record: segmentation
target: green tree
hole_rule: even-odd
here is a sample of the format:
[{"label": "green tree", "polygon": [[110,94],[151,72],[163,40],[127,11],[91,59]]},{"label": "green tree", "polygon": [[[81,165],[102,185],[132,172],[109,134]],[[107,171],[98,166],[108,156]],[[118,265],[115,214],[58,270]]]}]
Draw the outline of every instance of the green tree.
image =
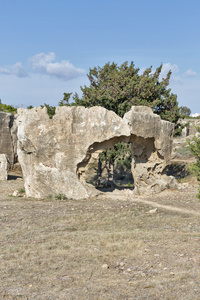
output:
[{"label": "green tree", "polygon": [[186,118],[190,116],[191,112],[190,108],[189,108],[185,106],[181,106],[180,109],[179,113],[180,111],[180,117],[182,118]]},{"label": "green tree", "polygon": [[[200,137],[198,136],[194,136],[191,141],[188,140],[187,142],[189,146],[189,148],[191,152],[194,156],[196,160],[196,162],[195,163],[191,163],[191,170],[194,174],[196,177],[198,182],[200,182]],[[199,200],[200,198],[200,184],[199,187],[197,195],[196,195]],[[200,134],[200,127],[196,127],[198,133]]]},{"label": "green tree", "polygon": [[179,111],[177,97],[168,87],[171,74],[170,70],[164,79],[160,80],[160,76],[162,69],[162,64],[157,68],[155,72],[152,72],[152,67],[148,68],[140,75],[139,72],[139,68],[135,68],[134,64],[132,61],[129,66],[127,61],[120,66],[113,62],[113,63],[108,62],[102,67],[95,67],[89,70],[88,78],[90,81],[90,86],[81,87],[82,94],[82,98],[79,98],[77,94],[74,96],[74,100],[77,105],[81,105],[86,107],[97,106],[101,106],[113,111],[121,117],[128,111],[129,111],[132,105],[145,105],[151,107],[155,113],[160,115],[162,119],[176,123],[179,118]]},{"label": "green tree", "polygon": [[[82,95],[80,99],[77,93],[73,97],[74,103],[77,105],[81,105],[86,107],[101,106],[113,111],[122,118],[126,112],[129,111],[132,105],[143,105],[151,107],[156,114],[159,114],[162,119],[175,123],[177,130],[179,126],[177,123],[180,115],[178,106],[177,97],[168,87],[171,74],[170,70],[165,78],[160,79],[162,68],[162,64],[157,68],[155,72],[152,72],[152,67],[148,68],[140,75],[138,67],[137,69],[132,61],[129,66],[127,61],[119,66],[115,63],[108,62],[102,67],[95,67],[89,70],[88,78],[90,82],[89,86],[81,87]],[[116,145],[114,149],[109,149],[101,154],[100,161],[107,164],[108,174],[108,178],[111,178],[111,166],[118,165],[124,166],[124,160],[130,168],[131,164],[131,153],[130,144],[120,143],[120,145]]]},{"label": "green tree", "polygon": [[70,105],[69,102],[70,98],[72,94],[73,93],[66,93],[62,94],[64,95],[62,100],[59,101],[58,105],[61,106],[66,106]]},{"label": "green tree", "polygon": [[56,107],[55,106],[51,106],[48,104],[44,103],[44,105],[41,105],[42,108],[45,107],[47,108],[47,112],[51,120],[55,114]]}]

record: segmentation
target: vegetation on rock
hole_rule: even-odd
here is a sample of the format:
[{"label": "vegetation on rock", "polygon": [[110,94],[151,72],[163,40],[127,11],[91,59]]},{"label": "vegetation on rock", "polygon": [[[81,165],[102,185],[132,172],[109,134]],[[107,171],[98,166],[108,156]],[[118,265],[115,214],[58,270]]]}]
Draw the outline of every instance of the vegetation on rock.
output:
[{"label": "vegetation on rock", "polygon": [[113,111],[120,116],[123,117],[126,112],[130,110],[131,106],[143,105],[151,107],[155,113],[160,115],[162,119],[175,123],[179,120],[179,109],[176,95],[171,93],[171,89],[168,88],[171,72],[170,70],[165,78],[160,79],[162,68],[162,64],[157,68],[155,72],[152,72],[152,67],[148,68],[140,75],[139,73],[140,69],[135,67],[134,63],[132,61],[129,66],[127,61],[120,66],[115,63],[111,63],[107,62],[103,67],[95,67],[89,70],[88,78],[90,81],[90,86],[80,87],[83,94],[81,99],[76,93],[73,98],[76,104],[88,107],[97,106],[101,106]]},{"label": "vegetation on rock", "polygon": [[191,112],[190,108],[189,108],[185,106],[181,106],[179,110],[180,114],[181,119],[182,118],[186,118],[190,116]]},{"label": "vegetation on rock", "polygon": [[0,98],[0,111],[2,111],[10,113],[17,113],[17,108],[16,108],[11,105],[7,105],[2,103]]},{"label": "vegetation on rock", "polygon": [[[156,114],[160,115],[161,119],[167,120],[176,124],[175,130],[179,133],[180,129],[177,123],[180,116],[178,107],[177,96],[171,93],[171,91],[168,87],[171,74],[171,71],[168,72],[165,78],[160,79],[162,68],[162,64],[157,68],[155,72],[152,72],[152,67],[148,68],[140,75],[139,73],[140,69],[135,67],[134,63],[132,61],[129,66],[127,61],[120,66],[113,62],[113,63],[108,62],[102,67],[95,67],[89,70],[88,78],[90,81],[90,86],[81,87],[82,95],[80,99],[76,93],[73,98],[76,104],[88,107],[97,106],[101,106],[113,111],[121,117],[130,110],[131,106],[135,106],[142,105],[151,107]],[[124,167],[124,160],[126,156],[126,164],[130,169],[131,165],[131,155],[130,144],[120,143],[120,145],[116,145],[114,149],[109,149],[101,154],[100,158],[101,164],[103,161],[108,171],[108,178],[112,177],[110,173],[117,161],[119,167]]]}]

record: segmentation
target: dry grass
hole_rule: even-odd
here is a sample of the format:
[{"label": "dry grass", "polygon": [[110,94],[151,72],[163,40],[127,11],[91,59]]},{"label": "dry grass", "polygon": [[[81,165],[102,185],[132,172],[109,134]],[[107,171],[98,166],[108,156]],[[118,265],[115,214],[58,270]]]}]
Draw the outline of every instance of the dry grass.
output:
[{"label": "dry grass", "polygon": [[[154,214],[148,213],[152,207],[142,203],[134,202],[133,196],[114,195],[110,194],[93,199],[80,201],[47,199],[42,201],[20,197],[7,197],[10,191],[24,186],[21,181],[14,180],[1,183],[0,208],[1,231],[0,236],[0,299],[89,299],[93,300],[110,299],[200,299],[200,218],[187,214],[180,214],[176,212],[159,209]],[[146,199],[168,205],[172,205],[200,211],[200,204],[195,197],[196,186],[189,185],[188,189],[169,191]]]}]

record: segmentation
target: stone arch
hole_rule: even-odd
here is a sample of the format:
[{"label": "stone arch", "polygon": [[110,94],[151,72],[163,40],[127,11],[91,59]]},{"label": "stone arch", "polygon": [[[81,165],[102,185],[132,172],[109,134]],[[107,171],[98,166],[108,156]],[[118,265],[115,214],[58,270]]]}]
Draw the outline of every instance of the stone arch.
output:
[{"label": "stone arch", "polygon": [[97,168],[97,166],[99,161],[99,155],[105,150],[114,148],[115,145],[121,142],[128,143],[129,143],[130,139],[130,137],[122,136],[118,137],[115,137],[111,139],[100,143],[98,142],[96,142],[89,147],[88,152],[85,159],[77,165],[77,175],[79,180],[84,183],[87,182],[87,176],[90,171],[94,166],[95,164]]},{"label": "stone arch", "polygon": [[161,120],[159,116],[154,114],[150,108],[146,107],[133,107],[122,119],[113,112],[101,107],[83,108],[85,107],[57,107],[55,116],[51,119],[48,117],[46,108],[18,109],[18,151],[19,161],[23,172],[25,184],[25,188],[27,196],[40,198],[50,194],[61,193],[65,194],[69,198],[80,199],[92,196],[97,194],[97,190],[89,184],[84,181],[84,171],[93,156],[98,152],[106,149],[120,141],[130,141],[132,144],[132,171],[135,182],[137,193],[159,192],[165,188],[171,183],[172,179],[164,175],[165,168],[169,164],[173,138],[173,124],[169,122]]}]

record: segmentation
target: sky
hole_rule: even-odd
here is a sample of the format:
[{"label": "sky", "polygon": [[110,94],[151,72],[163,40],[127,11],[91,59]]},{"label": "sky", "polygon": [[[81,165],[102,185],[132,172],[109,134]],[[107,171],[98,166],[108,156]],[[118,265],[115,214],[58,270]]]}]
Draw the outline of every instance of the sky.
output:
[{"label": "sky", "polygon": [[120,65],[125,61],[134,62],[136,68],[140,68],[141,72],[146,68],[150,67],[154,70],[163,63],[162,76],[164,77],[168,71],[172,71],[170,86],[172,93],[177,94],[179,106],[188,106],[193,113],[200,113],[200,0],[103,0],[99,1],[89,0],[0,0],[0,98],[3,103],[13,105],[17,107],[38,106],[45,103],[56,106],[63,97],[63,93],[76,92],[81,96],[80,86],[89,86],[89,81],[87,77],[90,68],[101,67],[108,62],[114,62]]}]

